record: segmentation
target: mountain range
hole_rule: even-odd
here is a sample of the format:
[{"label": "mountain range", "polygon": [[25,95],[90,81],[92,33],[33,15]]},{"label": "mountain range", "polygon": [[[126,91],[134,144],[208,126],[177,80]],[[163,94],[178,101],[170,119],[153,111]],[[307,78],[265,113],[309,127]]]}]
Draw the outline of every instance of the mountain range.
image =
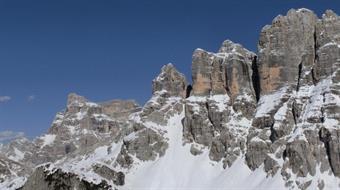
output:
[{"label": "mountain range", "polygon": [[142,107],[132,100],[115,100],[99,103],[95,103],[75,93],[69,94],[66,108],[57,114],[48,132],[32,140],[21,138],[0,146],[0,189],[9,190],[88,190],[95,189],[108,190],[149,189],[153,190],[172,189],[282,189],[340,189],[340,17],[329,9],[319,18],[310,10],[302,8],[297,10],[291,8],[285,16],[279,15],[268,25],[264,26],[260,34],[257,53],[251,52],[241,45],[228,40],[224,41],[217,53],[199,49],[194,50],[192,61],[192,84],[171,64],[165,65],[158,76],[152,82],[152,98]]}]

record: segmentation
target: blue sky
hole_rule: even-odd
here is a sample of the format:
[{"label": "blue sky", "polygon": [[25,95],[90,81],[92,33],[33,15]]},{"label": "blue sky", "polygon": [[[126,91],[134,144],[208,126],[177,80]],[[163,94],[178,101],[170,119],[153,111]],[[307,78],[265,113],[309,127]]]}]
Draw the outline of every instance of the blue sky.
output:
[{"label": "blue sky", "polygon": [[121,0],[80,1],[70,0],[29,1],[23,0],[0,0],[0,131],[7,131],[6,134],[19,135],[8,131],[23,132],[29,137],[33,137],[47,131],[56,113],[65,107],[67,94],[73,92],[83,95],[94,101],[103,101],[113,99],[135,99],[142,105],[151,95],[151,81],[159,72],[161,66],[171,62],[190,79],[191,56],[194,49],[199,47],[211,51],[216,51],[224,40],[228,39],[243,44],[246,48],[255,51],[260,30],[266,24],[270,24],[272,19],[279,14],[284,14],[291,8],[305,7],[314,10],[319,16],[327,9],[332,9],[340,14],[340,2],[323,0],[294,0],[271,1],[266,0],[248,1],[230,1],[152,0],[141,1]]}]

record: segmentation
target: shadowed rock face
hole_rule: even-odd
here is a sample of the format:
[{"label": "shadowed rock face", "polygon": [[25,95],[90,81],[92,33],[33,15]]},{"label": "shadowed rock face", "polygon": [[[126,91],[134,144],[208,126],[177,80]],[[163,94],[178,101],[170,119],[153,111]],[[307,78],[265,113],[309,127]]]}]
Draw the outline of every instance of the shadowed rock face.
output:
[{"label": "shadowed rock face", "polygon": [[[306,9],[291,10],[285,15],[276,17],[271,24],[262,29],[258,46],[258,56],[230,40],[225,40],[216,54],[198,48],[193,52],[192,69],[192,90],[184,77],[171,63],[163,67],[160,74],[153,80],[152,98],[141,109],[132,101],[113,101],[102,103],[93,103],[81,96],[70,93],[66,110],[58,113],[48,134],[33,141],[19,140],[0,148],[0,184],[9,181],[9,186],[20,183],[12,179],[16,176],[23,176],[21,183],[28,179],[23,188],[28,190],[39,189],[118,189],[133,179],[134,173],[147,164],[147,170],[144,174],[155,170],[154,166],[168,164],[169,157],[161,159],[168,154],[173,154],[174,141],[181,141],[181,146],[176,147],[197,157],[207,159],[214,163],[222,163],[224,169],[228,170],[238,158],[251,170],[258,172],[265,172],[268,181],[273,176],[284,181],[285,188],[294,189],[327,189],[331,183],[338,183],[340,174],[340,18],[333,11],[326,11],[320,20],[312,11]],[[51,161],[51,166],[40,166],[32,173],[35,166]],[[174,133],[174,129],[180,127],[179,133]],[[170,159],[176,159],[177,155],[172,155]]]}]

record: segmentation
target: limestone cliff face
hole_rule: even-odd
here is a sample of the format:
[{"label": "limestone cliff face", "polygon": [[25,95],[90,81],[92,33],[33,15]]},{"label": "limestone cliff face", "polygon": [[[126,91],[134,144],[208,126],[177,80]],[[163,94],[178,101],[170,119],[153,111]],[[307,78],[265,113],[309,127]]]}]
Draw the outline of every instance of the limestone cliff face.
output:
[{"label": "limestone cliff face", "polygon": [[247,50],[240,45],[227,40],[222,45],[218,53],[211,53],[198,48],[193,54],[192,71],[193,86],[192,95],[196,95],[200,96],[218,94],[229,94],[234,100],[239,95],[244,95],[244,93],[248,93],[253,96],[254,94],[251,77],[252,75],[251,65],[256,56],[255,54]]},{"label": "limestone cliff face", "polygon": [[[187,99],[186,108],[186,116],[184,120],[184,136],[188,141],[208,146],[210,150],[210,159],[215,160],[221,160],[229,166],[233,163],[233,158],[243,153],[250,169],[255,170],[263,166],[265,171],[274,176],[280,171],[288,186],[305,189],[310,186],[313,180],[303,182],[296,180],[294,176],[300,177],[315,176],[319,171],[323,172],[332,171],[332,175],[339,176],[339,148],[339,143],[335,142],[338,132],[340,107],[339,90],[339,17],[331,11],[327,11],[320,20],[312,11],[306,9],[292,10],[285,16],[277,16],[271,24],[263,28],[260,35],[258,56],[248,53],[233,50],[236,46],[227,41],[223,44],[219,53],[215,54],[204,51],[200,49],[196,50],[193,57],[193,89],[192,96]],[[251,127],[241,133],[243,122],[234,119],[238,116],[249,119]],[[240,106],[235,106],[238,94],[244,95],[248,94],[249,99],[240,101]],[[222,110],[216,109],[216,102],[220,102],[224,106]],[[225,95],[222,101],[216,101],[215,95]],[[231,55],[238,56],[235,62],[227,58]],[[324,181],[320,179],[318,183],[322,190]],[[233,152],[227,151],[237,147],[239,151]],[[245,139],[238,135],[243,133],[247,135]],[[196,155],[198,150],[193,149]]]},{"label": "limestone cliff face", "polygon": [[316,28],[316,60],[313,72],[316,81],[320,81],[322,79],[326,78],[331,75],[339,68],[339,53],[340,55],[339,48],[340,38],[339,34],[340,26],[340,19],[335,13],[330,10],[328,10],[317,23]]},{"label": "limestone cliff face", "polygon": [[[285,15],[276,17],[271,24],[264,27],[261,32],[258,47],[258,55],[229,40],[224,41],[216,54],[198,48],[193,52],[192,67],[192,85],[189,85],[184,76],[171,64],[164,66],[159,74],[152,82],[152,98],[141,108],[132,101],[112,101],[101,103],[94,103],[76,94],[69,94],[66,109],[57,114],[48,133],[32,141],[22,139],[0,147],[0,188],[5,189],[80,189],[133,189],[137,187],[146,189],[179,188],[197,188],[240,189],[244,188],[263,189],[337,189],[340,183],[340,17],[331,11],[326,11],[322,18],[318,18],[312,11],[306,9],[292,10]],[[238,184],[224,175],[231,171],[234,178],[245,179]],[[199,170],[204,178],[194,179]],[[275,186],[268,186],[272,182],[278,182]],[[166,176],[169,178],[157,178],[157,176]]]},{"label": "limestone cliff face", "polygon": [[[329,142],[333,142],[338,133],[339,119],[339,66],[338,62],[340,57],[338,36],[339,30],[339,17],[331,11],[327,11],[320,20],[312,11],[304,9],[295,10],[291,9],[286,15],[275,18],[271,26],[267,26],[262,30],[259,45],[259,56],[258,65],[261,95],[248,137],[246,158],[247,162],[253,170],[264,164],[265,169],[274,174],[281,169],[281,173],[288,183],[294,183],[293,176],[303,177],[316,175],[318,169],[323,172],[331,170],[334,176],[339,176],[338,170],[339,162],[335,160],[338,155],[338,142],[330,146]],[[299,188],[305,188],[297,179],[296,183]],[[312,181],[308,181],[304,185],[309,186]],[[281,158],[284,164],[279,164]],[[287,171],[292,170],[292,175]],[[274,154],[276,159],[270,156]]]},{"label": "limestone cliff face", "polygon": [[[185,101],[185,117],[183,121],[184,139],[191,143],[196,143],[210,147],[210,151],[209,155],[212,160],[219,161],[223,160],[224,167],[230,166],[240,154],[244,151],[246,139],[244,137],[246,131],[241,126],[249,124],[249,120],[254,114],[256,106],[256,93],[253,86],[252,78],[253,74],[252,69],[252,65],[256,60],[256,55],[238,44],[226,39],[223,43],[218,53],[213,53],[198,49],[193,53],[192,72],[193,86],[191,96]],[[196,154],[200,152],[192,145],[191,152]],[[244,119],[245,123],[239,123],[240,119]],[[238,147],[236,151],[232,147]]]},{"label": "limestone cliff face", "polygon": [[[252,65],[256,60],[256,55],[243,47],[239,44],[234,43],[227,39],[222,45],[218,53],[213,53],[198,49],[193,53],[192,70],[192,78],[193,82],[191,96],[202,96],[225,95],[229,97],[232,106],[236,109],[242,109],[240,104],[254,104],[247,108],[249,110],[241,110],[245,112],[250,112],[254,111],[256,102],[256,93],[253,86],[253,82],[252,78],[253,74],[252,69]],[[251,115],[251,113],[246,113],[247,117]]]},{"label": "limestone cliff face", "polygon": [[[301,9],[297,11],[292,9],[284,16],[279,15],[273,20],[272,25],[268,25],[263,28],[261,32],[258,46],[259,48],[259,60],[258,60],[261,94],[264,95],[276,91],[285,86],[289,86],[296,87],[301,74],[300,67],[306,72],[310,72],[314,63],[315,55],[315,28],[317,20],[316,16],[311,10]],[[308,76],[303,76],[303,78],[308,78]]]}]

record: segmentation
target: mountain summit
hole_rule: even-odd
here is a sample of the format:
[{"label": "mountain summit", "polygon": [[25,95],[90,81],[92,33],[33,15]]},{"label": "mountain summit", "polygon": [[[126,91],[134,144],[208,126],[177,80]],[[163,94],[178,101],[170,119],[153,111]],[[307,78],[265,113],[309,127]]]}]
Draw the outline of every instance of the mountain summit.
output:
[{"label": "mountain summit", "polygon": [[339,189],[340,182],[340,17],[330,10],[326,11],[320,19],[309,9],[290,9],[286,16],[279,16],[261,30],[257,55],[240,45],[229,40],[225,40],[217,53],[196,49],[193,54],[192,67],[192,82],[191,86],[182,74],[171,64],[164,66],[159,75],[152,81],[153,89],[151,99],[142,107],[131,101],[114,100],[102,103],[94,103],[76,94],[69,94],[66,109],[57,114],[48,133],[33,140],[19,139],[0,147],[0,189],[40,190],[97,189],[235,189]]}]

